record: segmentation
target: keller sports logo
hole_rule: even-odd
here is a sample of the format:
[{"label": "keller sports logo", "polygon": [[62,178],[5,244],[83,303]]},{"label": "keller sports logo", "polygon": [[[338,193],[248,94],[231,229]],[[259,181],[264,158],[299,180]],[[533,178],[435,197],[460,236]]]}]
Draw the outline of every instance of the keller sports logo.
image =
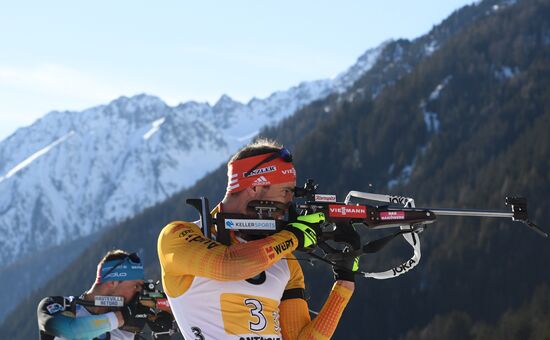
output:
[{"label": "keller sports logo", "polygon": [[252,220],[244,219],[225,219],[225,225],[226,229],[247,230],[268,230],[272,231],[276,230],[276,220],[264,220],[256,219]]},{"label": "keller sports logo", "polygon": [[339,218],[337,217],[344,218],[366,218],[367,216],[366,207],[362,206],[350,205],[329,205],[329,216]]},{"label": "keller sports logo", "polygon": [[380,212],[380,219],[384,221],[389,220],[404,220],[405,218],[405,212],[403,211],[388,211],[386,212]]},{"label": "keller sports logo", "polygon": [[261,176],[255,180],[252,184],[254,186],[260,186],[267,185],[271,185],[271,182],[266,179],[266,177],[262,176]]}]

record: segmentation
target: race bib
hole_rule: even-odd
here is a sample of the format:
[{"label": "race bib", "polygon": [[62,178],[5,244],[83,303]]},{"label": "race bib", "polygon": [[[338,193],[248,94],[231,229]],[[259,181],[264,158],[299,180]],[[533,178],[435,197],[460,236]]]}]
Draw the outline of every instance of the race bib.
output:
[{"label": "race bib", "polygon": [[279,311],[278,307],[279,301],[263,297],[239,294],[235,294],[225,293],[220,296],[220,300],[224,329],[227,334],[238,335],[252,334],[265,335],[280,336]]}]

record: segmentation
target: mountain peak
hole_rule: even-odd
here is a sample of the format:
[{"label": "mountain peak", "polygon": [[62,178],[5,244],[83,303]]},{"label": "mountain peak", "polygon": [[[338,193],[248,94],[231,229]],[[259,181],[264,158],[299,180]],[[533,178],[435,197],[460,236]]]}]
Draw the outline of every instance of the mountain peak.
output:
[{"label": "mountain peak", "polygon": [[244,105],[238,101],[234,101],[232,98],[225,94],[223,94],[213,107],[214,112],[223,111],[232,111]]},{"label": "mountain peak", "polygon": [[392,40],[391,39],[385,41],[376,47],[369,49],[358,58],[356,63],[350,67],[345,71],[336,76],[334,80],[334,85],[338,92],[343,92],[350,87],[364,74],[371,69],[378,59],[381,53]]},{"label": "mountain peak", "polygon": [[168,105],[158,97],[142,93],[143,94],[138,94],[131,97],[122,96],[112,101],[108,106],[114,109],[120,109],[119,110],[131,113],[135,112],[139,110],[154,110],[165,109]]}]

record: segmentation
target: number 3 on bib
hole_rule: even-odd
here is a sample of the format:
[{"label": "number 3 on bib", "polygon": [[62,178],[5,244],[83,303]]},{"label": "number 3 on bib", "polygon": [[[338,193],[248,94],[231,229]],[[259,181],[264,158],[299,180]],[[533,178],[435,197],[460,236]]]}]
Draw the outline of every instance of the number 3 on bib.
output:
[{"label": "number 3 on bib", "polygon": [[258,332],[264,330],[267,324],[266,317],[262,314],[263,310],[263,306],[262,306],[261,302],[255,299],[247,299],[243,302],[250,308],[250,314],[254,317],[258,319],[256,323],[249,321],[249,327],[251,331]]},{"label": "number 3 on bib", "polygon": [[220,297],[223,323],[226,334],[239,335],[257,334],[269,337],[279,337],[280,333],[278,301],[265,297],[241,294],[223,293]]}]

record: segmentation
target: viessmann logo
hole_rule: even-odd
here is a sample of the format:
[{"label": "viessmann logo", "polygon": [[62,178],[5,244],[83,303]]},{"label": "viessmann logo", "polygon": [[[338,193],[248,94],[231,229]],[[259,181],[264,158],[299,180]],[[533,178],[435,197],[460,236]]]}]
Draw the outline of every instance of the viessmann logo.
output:
[{"label": "viessmann logo", "polygon": [[358,218],[366,218],[367,214],[366,213],[366,208],[361,206],[349,205],[329,205],[329,217],[335,217]]},{"label": "viessmann logo", "polygon": [[163,307],[167,308],[170,307],[169,301],[166,299],[157,299],[156,302],[156,307],[159,308]]}]

